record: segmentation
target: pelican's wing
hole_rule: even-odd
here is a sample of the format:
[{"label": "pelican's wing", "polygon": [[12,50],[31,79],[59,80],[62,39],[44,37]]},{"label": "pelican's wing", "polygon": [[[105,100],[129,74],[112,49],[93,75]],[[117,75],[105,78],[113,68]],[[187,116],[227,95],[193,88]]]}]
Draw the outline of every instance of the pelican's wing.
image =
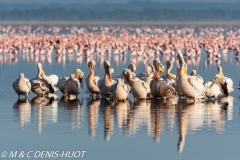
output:
[{"label": "pelican's wing", "polygon": [[142,83],[143,87],[147,90],[148,94],[150,92],[150,88],[148,84],[147,83],[143,81]]},{"label": "pelican's wing", "polygon": [[205,88],[203,84],[199,81],[194,78],[188,78],[188,80],[190,84],[200,95],[204,96],[205,94]]},{"label": "pelican's wing", "polygon": [[130,91],[130,86],[123,84],[123,88],[128,94]]},{"label": "pelican's wing", "polygon": [[[101,89],[103,81],[104,80],[98,80],[97,83],[97,87],[98,85],[99,89]],[[94,83],[95,83],[95,82],[94,81]]]},{"label": "pelican's wing", "polygon": [[26,83],[28,87],[30,90],[31,92],[31,83],[28,81],[30,80],[26,81]]},{"label": "pelican's wing", "polygon": [[80,88],[80,82],[76,79],[75,78],[75,83],[78,88]]},{"label": "pelican's wing", "polygon": [[98,85],[98,81],[101,79],[97,76],[95,76],[93,80],[93,82],[96,84],[94,85]]},{"label": "pelican's wing", "polygon": [[150,89],[151,89],[153,81],[151,79],[150,84]]}]

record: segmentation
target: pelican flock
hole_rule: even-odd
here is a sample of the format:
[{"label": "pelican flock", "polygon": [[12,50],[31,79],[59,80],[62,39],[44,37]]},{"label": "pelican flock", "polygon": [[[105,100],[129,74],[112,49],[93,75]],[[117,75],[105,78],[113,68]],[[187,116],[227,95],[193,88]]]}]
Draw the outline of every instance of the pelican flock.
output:
[{"label": "pelican flock", "polygon": [[[109,99],[117,101],[125,101],[131,94],[134,99],[156,99],[163,100],[175,98],[197,101],[209,98],[218,99],[224,96],[228,96],[234,91],[232,79],[223,74],[223,69],[220,65],[220,59],[228,59],[227,52],[234,52],[237,60],[240,56],[239,37],[240,30],[226,27],[208,28],[198,28],[199,34],[196,36],[194,27],[173,28],[143,27],[136,28],[132,27],[97,27],[79,28],[75,26],[66,28],[56,27],[51,28],[39,27],[35,29],[27,26],[21,27],[8,26],[7,28],[0,26],[0,30],[4,34],[0,34],[0,52],[4,55],[16,55],[20,53],[28,60],[30,54],[30,59],[37,63],[37,69],[36,76],[28,81],[22,72],[19,78],[13,83],[13,87],[19,98],[21,94],[27,98],[31,91],[41,97],[49,97],[59,90],[65,96],[75,95],[77,99],[81,89],[84,87],[83,81],[84,73],[78,68],[64,77],[59,77],[54,74],[45,73],[43,63],[46,58],[51,64],[51,55],[54,51],[57,56],[57,62],[64,63],[66,59],[65,55],[73,60],[76,55],[76,61],[81,64],[85,56],[89,71],[86,75],[86,88],[92,99]],[[206,52],[208,61],[211,60],[215,61],[218,66],[218,71],[215,76],[205,79],[197,73],[197,69],[202,51]],[[99,67],[103,66],[105,71],[104,75],[98,75],[95,70],[96,64],[95,59],[99,58]],[[122,71],[120,75],[114,76],[114,69],[118,69],[119,64],[123,64],[127,67]],[[140,62],[144,64],[144,72],[139,73],[138,66]],[[113,54],[116,68],[113,68],[110,63],[111,56]],[[129,54],[131,63],[126,66],[126,55]],[[195,70],[188,74],[187,68],[194,66]],[[54,33],[53,36],[49,34],[37,34],[46,32],[45,31]],[[5,59],[0,53],[0,63]],[[188,59],[195,58],[195,64]],[[69,35],[62,34],[69,31]],[[98,31],[95,35],[92,31]],[[24,33],[32,33],[25,36]],[[113,33],[119,33],[117,37]],[[173,63],[177,59],[176,64]],[[176,70],[176,74],[172,73]]]},{"label": "pelican flock", "polygon": [[[213,79],[205,82],[201,76],[197,74],[197,70],[193,70],[189,76],[187,72],[187,65],[181,52],[182,51],[177,51],[177,55],[178,63],[176,68],[177,74],[170,73],[173,67],[173,63],[170,61],[166,61],[166,74],[162,75],[165,68],[159,59],[153,59],[146,68],[146,73],[135,74],[136,66],[131,63],[122,71],[122,75],[113,78],[114,70],[111,66],[110,62],[106,60],[104,62],[104,69],[105,73],[102,79],[95,75],[95,68],[96,62],[93,60],[88,61],[89,73],[86,79],[86,85],[91,98],[94,99],[93,94],[96,94],[96,99],[99,99],[101,94],[102,100],[108,99],[117,101],[126,101],[131,93],[135,101],[138,99],[157,99],[161,100],[172,99],[176,99],[181,97],[187,101],[191,100],[195,101],[212,98],[217,99],[229,96],[230,93],[234,91],[232,79],[224,75],[222,67],[218,65],[218,72]],[[18,99],[20,99],[20,95],[24,95],[26,100],[31,91],[39,96],[46,97],[50,97],[50,93],[53,93],[59,90],[61,91],[63,96],[68,96],[69,100],[71,95],[75,95],[76,99],[80,93],[80,89],[84,87],[82,81],[84,74],[80,69],[75,69],[73,73],[68,76],[60,78],[56,75],[52,74],[47,76],[44,71],[41,63],[38,63],[37,77],[30,80],[24,77],[22,72],[17,80],[13,82],[13,88],[18,95]]]}]

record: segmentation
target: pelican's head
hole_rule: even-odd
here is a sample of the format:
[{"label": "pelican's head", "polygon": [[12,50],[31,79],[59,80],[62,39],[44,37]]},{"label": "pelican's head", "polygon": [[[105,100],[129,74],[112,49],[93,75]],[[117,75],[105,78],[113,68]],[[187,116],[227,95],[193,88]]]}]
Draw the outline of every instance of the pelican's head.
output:
[{"label": "pelican's head", "polygon": [[74,74],[75,78],[79,80],[80,83],[82,88],[83,88],[82,80],[84,75],[84,73],[79,69],[75,69]]},{"label": "pelican's head", "polygon": [[224,77],[223,70],[222,72],[222,68],[219,64],[218,67],[218,71],[219,73],[218,74]]},{"label": "pelican's head", "polygon": [[41,75],[45,75],[44,71],[42,67],[42,64],[41,63],[37,63],[39,64],[37,65],[39,70],[39,74]]},{"label": "pelican's head", "polygon": [[70,77],[71,79],[75,79],[75,75],[73,74],[71,74]]},{"label": "pelican's head", "polygon": [[105,60],[104,62],[104,66],[105,72],[108,76],[111,82],[110,71],[111,67],[110,69],[111,65],[109,61]]},{"label": "pelican's head", "polygon": [[127,68],[133,72],[137,71],[136,70],[136,66],[132,63],[131,63],[127,66],[129,67]]},{"label": "pelican's head", "polygon": [[160,64],[159,67],[159,72],[164,72],[165,67],[163,66],[165,65]]},{"label": "pelican's head", "polygon": [[37,68],[42,68],[42,64],[40,63],[39,62],[37,66],[39,67]]},{"label": "pelican's head", "polygon": [[197,75],[196,70],[192,70],[191,75],[197,76],[195,75]]},{"label": "pelican's head", "polygon": [[167,68],[173,67],[172,66],[172,62],[169,60],[167,60],[166,63]]},{"label": "pelican's head", "polygon": [[90,60],[88,63],[88,66],[90,70],[94,70],[96,63],[94,60]]},{"label": "pelican's head", "polygon": [[24,78],[24,74],[22,73],[20,73],[19,78]]},{"label": "pelican's head", "polygon": [[153,65],[156,71],[163,72],[164,72],[164,67],[160,62],[158,59],[154,59],[153,61]]}]

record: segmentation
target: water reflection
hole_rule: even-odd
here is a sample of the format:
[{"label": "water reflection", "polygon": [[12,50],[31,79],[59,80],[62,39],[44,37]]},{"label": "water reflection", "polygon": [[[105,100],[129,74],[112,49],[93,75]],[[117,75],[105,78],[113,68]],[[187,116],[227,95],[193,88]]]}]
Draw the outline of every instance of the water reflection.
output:
[{"label": "water reflection", "polygon": [[59,101],[58,104],[60,106],[62,106],[69,111],[68,113],[70,114],[71,120],[71,129],[77,129],[81,128],[81,127],[83,120],[83,99],[81,99],[81,102],[78,98],[76,99],[68,99],[68,97],[66,96],[62,96]]},{"label": "water reflection", "polygon": [[35,96],[31,101],[32,108],[33,107],[34,107],[33,111],[37,118],[38,124],[38,133],[40,133],[41,135],[43,128],[43,124],[47,124],[52,122],[53,123],[57,123],[58,121],[58,105],[56,100],[53,99],[55,98],[48,98],[39,96]]},{"label": "water reflection", "polygon": [[31,104],[28,99],[23,99],[19,100],[15,103],[13,104],[13,108],[18,110],[19,112],[19,120],[21,129],[25,129],[24,128],[25,123],[30,123],[31,121]]},{"label": "water reflection", "polygon": [[90,99],[90,100],[88,99],[87,107],[88,113],[88,124],[89,130],[88,132],[90,136],[95,137],[96,135],[96,128],[98,124],[99,109],[100,105],[100,100],[96,100]]},{"label": "water reflection", "polygon": [[[57,54],[53,56],[51,55],[34,55],[33,53],[16,55],[8,54],[0,54],[0,64],[2,65],[7,64],[12,65],[16,64],[20,61],[25,61],[28,63],[31,61],[35,63],[36,64],[40,62],[44,64],[46,63],[51,65],[53,64],[53,60],[54,58],[56,63],[62,65],[64,70],[66,68],[66,64],[67,62],[71,63],[75,62],[81,65],[81,64],[86,63],[91,60],[96,60],[94,61],[98,62],[100,68],[103,68],[103,63],[106,59],[107,60],[114,63],[117,67],[124,66],[128,61],[128,57],[130,63],[134,63],[137,67],[141,64],[146,65],[153,60],[154,57],[130,56],[126,55],[101,56],[98,56],[94,54],[95,55],[85,56],[84,55],[78,56],[69,54],[65,55],[57,55]],[[231,64],[235,58],[236,63],[237,61],[237,65],[239,65],[240,59],[239,57],[234,57],[234,54],[225,54],[227,55],[223,55],[219,60],[219,58],[209,57],[203,56],[203,60],[205,61],[205,67],[210,66],[214,66],[219,65],[223,62],[222,61],[226,63],[227,64]],[[185,61],[189,67],[190,68],[195,68],[195,69],[199,67],[201,59],[201,56],[197,56],[193,57],[185,57]],[[175,63],[175,56],[164,55],[162,56],[155,56],[155,58],[159,58],[162,62],[166,62],[168,60],[173,61],[171,62]]]},{"label": "water reflection", "polygon": [[112,133],[113,135],[114,123],[114,116],[112,112],[113,106],[114,106],[114,102],[110,101],[101,101],[100,106],[100,108],[102,111],[104,119],[104,139],[108,141],[110,140]]},{"label": "water reflection", "polygon": [[221,134],[224,130],[225,132],[225,124],[226,120],[233,120],[233,102],[234,98],[231,96],[227,97],[223,97],[218,101],[210,101],[206,102],[206,109],[205,113],[206,117],[206,124],[210,127],[214,127],[217,133]]},{"label": "water reflection", "polygon": [[199,129],[204,123],[204,103],[188,103],[179,101],[177,104],[177,110],[179,133],[178,145],[177,146],[179,153],[182,153],[184,148],[185,143],[185,139],[189,129],[195,131]]},{"label": "water reflection", "polygon": [[[179,135],[178,140],[176,143],[178,152],[182,153],[187,143],[186,138],[188,134],[196,134],[204,129],[210,132],[214,129],[219,134],[224,133],[226,126],[226,121],[233,120],[233,102],[234,98],[230,96],[221,98],[217,101],[211,101],[192,103],[174,99],[170,99],[165,101],[157,100],[138,100],[131,104],[131,101],[121,102],[115,103],[111,101],[91,100],[87,98],[86,106],[83,105],[85,100],[80,99],[69,100],[66,96],[61,97],[59,101],[57,101],[51,98],[37,97],[32,98],[31,103],[27,100],[20,100],[13,104],[14,108],[18,110],[19,120],[21,128],[23,128],[25,123],[31,123],[31,119],[37,118],[38,126],[38,133],[42,133],[43,129],[43,124],[47,125],[53,123],[61,125],[58,121],[59,114],[66,114],[70,115],[70,120],[66,122],[71,122],[71,129],[78,129],[82,130],[84,125],[88,124],[88,133],[91,137],[95,137],[97,134],[102,135],[106,141],[110,141],[113,134],[123,134],[129,136],[141,135],[147,133],[149,137],[153,137],[154,141],[160,143],[160,138],[162,134],[171,134],[177,130]],[[102,126],[104,131],[103,133],[99,133],[97,128]],[[85,114],[88,115],[85,123],[83,116]],[[67,110],[62,113],[62,109]],[[87,110],[83,110],[85,106]],[[31,106],[33,107],[31,112]]]}]

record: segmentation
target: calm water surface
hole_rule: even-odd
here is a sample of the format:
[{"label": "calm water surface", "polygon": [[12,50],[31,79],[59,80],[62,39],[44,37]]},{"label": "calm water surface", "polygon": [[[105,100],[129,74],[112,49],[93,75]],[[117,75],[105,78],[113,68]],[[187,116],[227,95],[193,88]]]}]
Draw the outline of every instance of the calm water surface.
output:
[{"label": "calm water surface", "polygon": [[[95,100],[91,101],[86,91],[86,87],[85,83],[78,100],[74,100],[68,101],[61,97],[61,92],[57,91],[58,100],[43,99],[31,93],[28,101],[17,101],[17,96],[12,87],[12,83],[22,71],[29,80],[37,75],[37,62],[42,62],[46,74],[56,74],[60,77],[70,75],[76,67],[84,71],[86,77],[89,72],[86,61],[91,58],[69,56],[57,57],[54,53],[51,57],[35,57],[30,55],[26,56],[12,56],[0,55],[3,60],[0,69],[0,86],[1,90],[0,95],[0,145],[0,152],[23,151],[25,152],[32,151],[32,157],[36,151],[87,151],[82,159],[239,159],[240,155],[239,151],[240,145],[240,112],[239,108],[240,104],[240,92],[236,89],[229,97],[217,102],[194,103],[187,103],[175,100],[169,101],[143,101],[133,102],[132,95],[126,103],[120,102],[116,104],[111,102],[103,102],[99,100]],[[220,61],[207,61],[206,54],[203,50],[201,57],[190,59],[188,61],[188,72],[196,68],[199,74],[206,80],[212,80],[214,75],[217,71],[216,63],[220,63],[223,68],[225,75],[232,78],[234,83],[234,88],[238,88],[240,78],[239,74],[240,70],[239,64],[232,53],[228,53],[228,57],[222,57]],[[122,71],[131,62],[137,62],[137,73],[142,72],[144,68],[143,60],[136,58],[113,56],[111,57],[104,57],[109,60],[115,70],[114,76],[120,75]],[[102,66],[104,58],[92,57],[97,63],[96,71],[98,76],[103,77],[103,68]],[[175,57],[160,57],[165,65],[165,60],[170,59],[175,60]],[[175,73],[175,64],[172,73]],[[66,156],[61,159],[69,159]]]}]

